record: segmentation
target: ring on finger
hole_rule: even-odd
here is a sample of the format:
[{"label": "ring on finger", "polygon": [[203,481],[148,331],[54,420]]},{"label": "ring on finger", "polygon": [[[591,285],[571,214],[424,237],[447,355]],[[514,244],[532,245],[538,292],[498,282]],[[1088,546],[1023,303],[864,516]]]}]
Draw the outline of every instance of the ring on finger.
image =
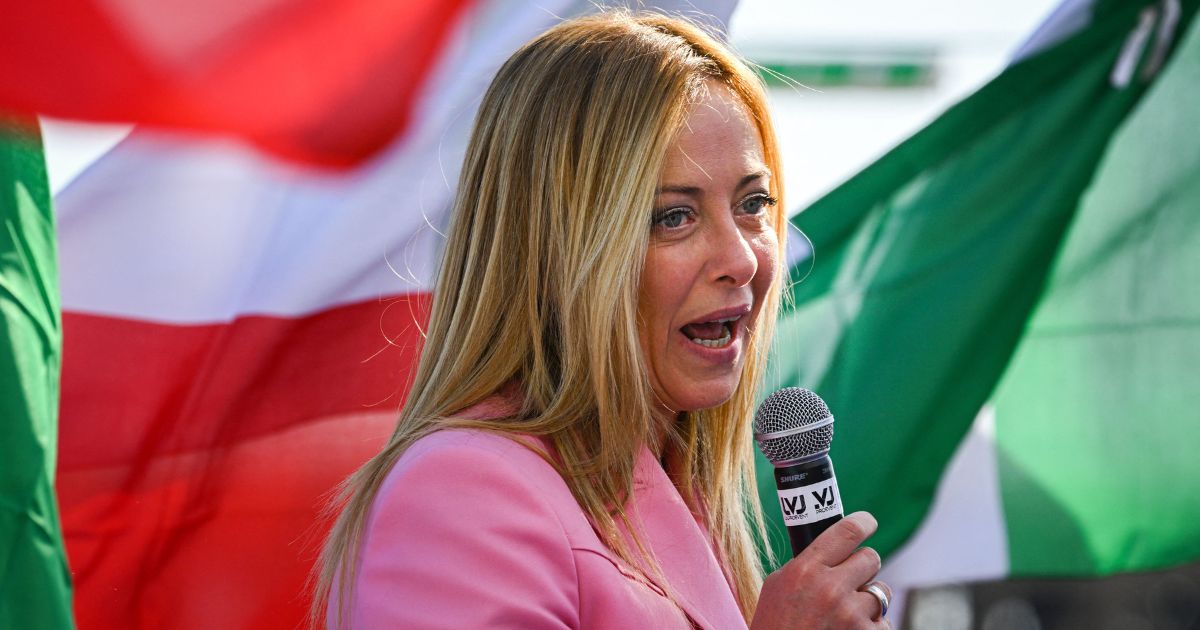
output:
[{"label": "ring on finger", "polygon": [[880,607],[880,612],[877,619],[883,619],[886,615],[888,611],[890,603],[889,598],[886,591],[879,581],[872,581],[862,588],[863,591],[872,595],[878,600]]}]

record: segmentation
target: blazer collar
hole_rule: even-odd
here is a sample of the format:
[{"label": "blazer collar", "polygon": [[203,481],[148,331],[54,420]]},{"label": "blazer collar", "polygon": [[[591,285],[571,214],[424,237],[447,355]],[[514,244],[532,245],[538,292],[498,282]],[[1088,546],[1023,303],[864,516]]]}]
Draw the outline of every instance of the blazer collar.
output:
[{"label": "blazer collar", "polygon": [[663,577],[646,570],[646,575],[660,588],[671,595],[697,627],[712,630],[745,627],[745,621],[738,607],[725,572],[717,559],[707,529],[690,510],[654,455],[643,446],[635,466],[633,499],[629,507],[630,520],[639,533],[640,539],[657,560]]},{"label": "blazer collar", "polygon": [[[662,592],[670,594],[697,627],[706,630],[724,630],[732,628],[745,628],[745,622],[734,598],[731,584],[717,559],[706,527],[690,510],[653,453],[643,445],[635,462],[633,498],[627,506],[631,522],[639,533],[639,538],[657,560],[663,575],[659,576],[645,566],[643,572]],[[463,417],[481,418],[500,417],[516,413],[520,408],[519,382],[510,381],[497,394],[462,412]],[[530,438],[529,443],[538,443],[549,452],[554,452],[548,441]]]}]

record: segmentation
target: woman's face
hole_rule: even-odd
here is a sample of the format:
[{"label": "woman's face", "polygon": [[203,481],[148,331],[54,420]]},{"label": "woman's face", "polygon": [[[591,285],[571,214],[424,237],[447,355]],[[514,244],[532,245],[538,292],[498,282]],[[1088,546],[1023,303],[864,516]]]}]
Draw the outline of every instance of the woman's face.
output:
[{"label": "woman's face", "polygon": [[778,244],[770,214],[775,201],[769,195],[770,174],[765,163],[761,141],[747,109],[725,85],[709,81],[709,95],[694,106],[682,130],[667,154],[653,208],[650,242],[641,279],[639,299],[640,341],[660,409],[669,413],[710,408],[729,400],[738,384],[746,354],[749,331],[753,329],[775,276]]}]

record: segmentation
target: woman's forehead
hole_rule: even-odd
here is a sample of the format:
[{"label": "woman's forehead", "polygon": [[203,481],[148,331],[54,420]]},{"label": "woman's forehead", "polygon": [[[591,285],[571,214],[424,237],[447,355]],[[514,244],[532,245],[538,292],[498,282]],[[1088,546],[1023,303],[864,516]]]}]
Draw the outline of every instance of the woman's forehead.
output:
[{"label": "woman's forehead", "polygon": [[767,172],[760,133],[746,105],[731,89],[719,82],[708,81],[708,89],[690,108],[679,132],[668,149],[660,181],[661,187],[698,186],[710,182],[720,184],[730,177],[740,180],[748,173]]}]

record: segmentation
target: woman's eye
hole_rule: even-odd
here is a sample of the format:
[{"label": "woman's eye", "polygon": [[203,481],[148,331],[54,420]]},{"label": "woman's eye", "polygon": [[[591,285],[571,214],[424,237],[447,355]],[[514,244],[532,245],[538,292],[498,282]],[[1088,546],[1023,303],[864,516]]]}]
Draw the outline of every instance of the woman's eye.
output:
[{"label": "woman's eye", "polygon": [[743,210],[746,214],[754,215],[759,214],[765,211],[767,207],[773,206],[777,203],[776,199],[768,195],[762,194],[756,194],[744,200],[741,205]]},{"label": "woman's eye", "polygon": [[655,214],[653,220],[653,226],[663,228],[670,229],[682,227],[691,216],[692,211],[687,208],[673,208]]}]

